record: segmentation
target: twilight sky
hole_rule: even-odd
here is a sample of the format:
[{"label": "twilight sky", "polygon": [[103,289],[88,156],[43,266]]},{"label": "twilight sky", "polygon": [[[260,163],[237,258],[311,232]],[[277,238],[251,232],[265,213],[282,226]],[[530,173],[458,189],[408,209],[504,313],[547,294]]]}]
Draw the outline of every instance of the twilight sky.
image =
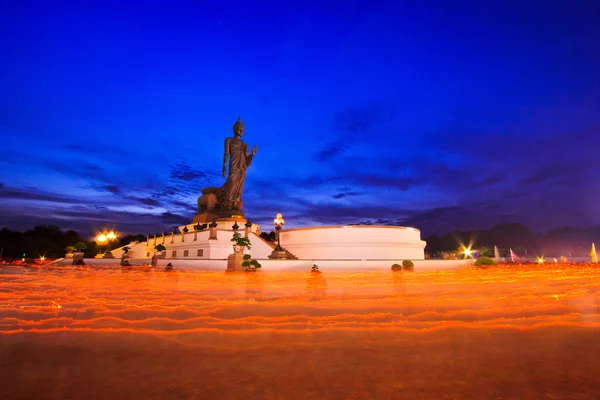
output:
[{"label": "twilight sky", "polygon": [[27,229],[44,223],[88,233],[103,228],[147,234],[192,221],[201,187],[222,185],[223,144],[239,114],[246,127],[244,141],[260,149],[247,174],[244,196],[246,216],[269,232],[275,213],[283,212],[287,227],[357,223],[390,223],[420,227],[424,236],[459,229],[488,228],[499,222],[523,222],[537,232],[561,225],[586,226],[600,224],[600,2],[593,0],[537,1],[304,1],[292,6],[285,2],[65,1],[4,0],[0,2],[0,228]]}]

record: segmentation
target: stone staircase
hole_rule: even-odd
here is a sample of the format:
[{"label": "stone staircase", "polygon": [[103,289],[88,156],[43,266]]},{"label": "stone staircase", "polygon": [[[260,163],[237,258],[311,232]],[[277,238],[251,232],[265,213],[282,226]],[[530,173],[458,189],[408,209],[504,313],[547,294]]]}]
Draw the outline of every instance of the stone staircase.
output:
[{"label": "stone staircase", "polygon": [[286,249],[282,247],[282,249],[278,251],[279,250],[274,250],[270,256],[269,255],[269,259],[279,259],[298,260],[298,257],[293,254]]}]

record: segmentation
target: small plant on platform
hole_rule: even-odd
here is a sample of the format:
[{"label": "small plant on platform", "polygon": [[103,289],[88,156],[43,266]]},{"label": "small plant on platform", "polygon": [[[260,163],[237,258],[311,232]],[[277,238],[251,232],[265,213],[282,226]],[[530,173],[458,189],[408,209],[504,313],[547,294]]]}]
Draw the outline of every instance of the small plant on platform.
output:
[{"label": "small plant on platform", "polygon": [[232,242],[236,245],[248,248],[249,249],[251,248],[251,244],[249,238],[243,237],[237,232],[235,233],[234,233],[232,238],[231,241]]},{"label": "small plant on platform", "polygon": [[402,265],[396,263],[392,265],[391,269],[395,271],[402,270]]},{"label": "small plant on platform", "polygon": [[173,268],[172,263],[168,263],[165,268],[165,271],[169,271],[173,270]]},{"label": "small plant on platform", "polygon": [[131,265],[127,259],[123,259],[120,264],[120,266],[125,267],[130,267]]},{"label": "small plant on platform", "polygon": [[63,250],[65,250],[67,254],[71,254],[73,253],[75,249],[74,246],[68,246]]},{"label": "small plant on platform", "polygon": [[81,242],[78,242],[72,247],[79,252],[81,252],[87,249],[87,245],[85,243]]},{"label": "small plant on platform", "polygon": [[156,244],[158,245],[154,246],[155,251],[160,252],[165,251],[166,249],[166,247],[162,244]]},{"label": "small plant on platform", "polygon": [[316,273],[320,273],[320,272],[319,268],[317,264],[313,264],[311,271],[312,272]]},{"label": "small plant on platform", "polygon": [[130,249],[130,247],[126,246],[125,245],[122,249],[125,255],[126,254],[127,254]]},{"label": "small plant on platform", "polygon": [[406,269],[410,269],[414,268],[414,263],[410,260],[403,260],[402,265],[403,268]]},{"label": "small plant on platform", "polygon": [[483,256],[481,257],[479,257],[474,263],[475,267],[476,266],[486,267],[492,265],[496,265],[496,261],[492,258]]},{"label": "small plant on platform", "polygon": [[262,265],[256,260],[251,259],[251,255],[246,253],[243,257],[242,267],[243,266],[248,271],[252,271],[254,270],[262,267]]}]

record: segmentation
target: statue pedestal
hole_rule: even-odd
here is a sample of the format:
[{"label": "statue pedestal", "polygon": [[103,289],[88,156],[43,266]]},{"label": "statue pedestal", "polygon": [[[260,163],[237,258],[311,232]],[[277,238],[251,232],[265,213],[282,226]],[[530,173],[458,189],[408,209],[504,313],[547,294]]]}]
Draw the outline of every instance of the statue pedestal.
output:
[{"label": "statue pedestal", "polygon": [[244,268],[242,266],[244,253],[233,253],[228,256],[227,265],[227,269],[225,270],[229,272],[236,271],[244,271]]}]

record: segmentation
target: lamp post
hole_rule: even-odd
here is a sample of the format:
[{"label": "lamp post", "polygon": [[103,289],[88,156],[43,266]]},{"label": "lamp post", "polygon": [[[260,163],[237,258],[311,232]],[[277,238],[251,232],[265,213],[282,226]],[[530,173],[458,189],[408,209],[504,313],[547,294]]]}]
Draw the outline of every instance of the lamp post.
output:
[{"label": "lamp post", "polygon": [[284,220],[281,213],[278,213],[274,219],[276,234],[277,245],[269,257],[271,259],[288,259],[288,254],[281,246],[280,236],[280,232],[285,221]]},{"label": "lamp post", "polygon": [[105,234],[101,234],[96,237],[96,241],[99,245],[99,252],[102,253],[102,250],[104,245],[107,241],[108,240],[106,235]]},{"label": "lamp post", "polygon": [[279,251],[283,251],[280,245],[280,232],[285,221],[284,220],[281,213],[278,213],[275,219],[274,220],[276,233],[277,241],[277,246],[275,250]]}]

